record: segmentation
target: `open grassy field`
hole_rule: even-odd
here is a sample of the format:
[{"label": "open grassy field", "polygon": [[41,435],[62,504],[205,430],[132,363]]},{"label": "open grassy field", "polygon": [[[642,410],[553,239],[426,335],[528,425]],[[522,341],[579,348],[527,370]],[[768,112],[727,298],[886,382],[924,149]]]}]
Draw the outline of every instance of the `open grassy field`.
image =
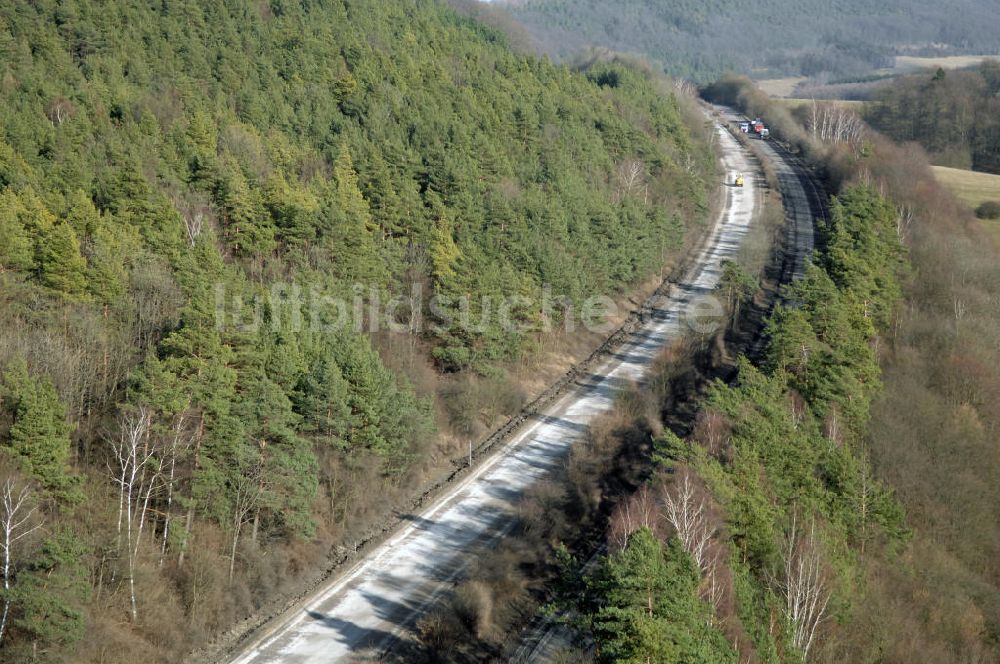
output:
[{"label": "open grassy field", "polygon": [[976,66],[984,60],[992,58],[1000,59],[997,55],[965,55],[961,56],[924,57],[906,56],[897,56],[895,60],[895,66],[892,71],[896,73],[906,73],[923,69],[940,67],[946,69],[958,69]]},{"label": "open grassy field", "polygon": [[[947,70],[973,67],[988,59],[1000,59],[1000,55],[963,55],[958,56],[923,57],[911,56],[897,56],[892,67],[877,70],[871,73],[884,77],[890,77],[913,73],[922,70],[941,67]],[[791,105],[798,105],[802,100],[797,98],[796,94],[799,84],[806,83],[810,80],[802,76],[781,78],[761,79],[756,81],[759,88],[773,98],[780,99],[788,99]],[[827,93],[820,96],[838,96],[829,94],[829,87],[837,87],[836,83],[832,86],[821,86]],[[817,86],[815,82],[809,85]]]},{"label": "open grassy field", "polygon": [[[961,200],[973,208],[986,201],[1000,201],[1000,175],[996,175],[939,166],[933,166],[935,175],[940,183],[949,189]],[[983,220],[984,225],[989,229],[994,238],[1000,241],[1000,220]]]},{"label": "open grassy field", "polygon": [[939,166],[932,167],[938,180],[949,189],[964,202],[974,208],[985,201],[992,200],[1000,201],[1000,175],[972,171]]},{"label": "open grassy field", "polygon": [[769,79],[762,79],[757,81],[758,87],[769,96],[777,98],[782,97],[791,97],[794,93],[796,86],[807,79],[804,77],[787,77],[789,78]]},{"label": "open grassy field", "polygon": [[[861,111],[864,101],[852,100],[828,99],[823,99],[822,102],[827,103],[831,103]],[[813,100],[800,98],[781,98],[775,100],[779,103],[791,109],[812,103]]]}]

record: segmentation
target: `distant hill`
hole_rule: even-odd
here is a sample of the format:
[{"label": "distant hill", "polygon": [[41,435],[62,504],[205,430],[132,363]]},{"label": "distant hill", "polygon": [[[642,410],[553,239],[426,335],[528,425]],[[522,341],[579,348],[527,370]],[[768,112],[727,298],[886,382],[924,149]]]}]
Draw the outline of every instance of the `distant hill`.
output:
[{"label": "distant hill", "polygon": [[644,54],[665,64],[669,73],[705,80],[726,69],[747,73],[853,76],[888,64],[895,54],[997,53],[1000,48],[1000,4],[987,0],[957,0],[946,3],[923,0],[845,0],[834,3],[821,0],[670,0],[507,0],[500,2],[532,33],[542,50],[561,59],[595,44],[619,51]]}]

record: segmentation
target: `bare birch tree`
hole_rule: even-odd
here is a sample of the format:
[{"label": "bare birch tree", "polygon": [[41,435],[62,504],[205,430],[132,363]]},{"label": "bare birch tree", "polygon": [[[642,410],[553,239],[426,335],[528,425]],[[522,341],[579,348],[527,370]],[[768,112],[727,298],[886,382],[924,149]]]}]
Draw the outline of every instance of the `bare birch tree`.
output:
[{"label": "bare birch tree", "polygon": [[829,102],[819,102],[812,100],[807,126],[815,139],[828,143],[845,143],[853,147],[860,146],[865,136],[865,126],[859,115],[853,110],[842,105]]},{"label": "bare birch tree", "polygon": [[689,80],[681,79],[674,80],[674,87],[676,91],[682,95],[692,98],[698,98],[698,90],[696,85]]},{"label": "bare birch tree", "polygon": [[262,456],[248,466],[238,468],[233,481],[233,492],[234,498],[232,516],[232,539],[229,570],[229,582],[233,581],[236,553],[240,536],[243,528],[250,520],[252,515],[256,513],[265,492],[264,471],[264,461]]},{"label": "bare birch tree", "polygon": [[823,424],[824,435],[835,446],[841,446],[843,441],[843,428],[842,418],[837,407],[834,404],[830,409],[825,418]]},{"label": "bare birch tree", "polygon": [[872,504],[876,497],[877,489],[877,481],[873,475],[866,450],[863,446],[861,453],[862,461],[860,471],[860,482],[858,487],[857,508],[859,522],[859,530],[858,537],[860,541],[860,553],[864,554],[869,535],[869,523],[871,518]]},{"label": "bare birch tree", "polygon": [[188,238],[189,245],[193,247],[201,233],[204,225],[204,213],[198,209],[185,214],[183,217]]},{"label": "bare birch tree", "polygon": [[143,406],[135,410],[123,413],[119,420],[119,437],[112,444],[112,459],[108,465],[113,481],[119,488],[119,511],[117,525],[117,547],[120,556],[124,551],[126,559],[131,618],[134,623],[137,618],[137,599],[135,585],[135,568],[151,499],[159,484],[163,469],[163,458],[157,459],[157,444],[150,436],[151,415]]},{"label": "bare birch tree", "polygon": [[912,207],[908,205],[904,205],[897,208],[897,214],[895,227],[898,240],[904,244],[909,236],[910,228],[916,216]]},{"label": "bare birch tree", "polygon": [[631,535],[642,528],[648,528],[656,535],[659,529],[656,500],[645,485],[633,495],[619,504],[611,518],[608,536],[610,548],[620,551],[624,551]]},{"label": "bare birch tree", "polygon": [[193,436],[188,430],[188,425],[190,418],[187,413],[182,411],[173,418],[170,444],[165,451],[165,471],[161,476],[162,486],[166,493],[163,511],[163,525],[159,561],[159,566],[163,566],[169,539],[171,522],[173,517],[173,499],[174,487],[177,480],[177,469],[178,459],[189,450],[193,441]]},{"label": "bare birch tree", "polygon": [[71,102],[64,97],[59,96],[52,99],[46,106],[46,114],[53,126],[58,126],[75,115],[75,110]]},{"label": "bare birch tree", "polygon": [[662,498],[663,516],[673,529],[686,552],[690,555],[702,575],[707,574],[714,565],[714,557],[710,555],[709,545],[716,528],[712,525],[707,502],[704,496],[700,496],[690,471],[684,469],[674,490],[664,490]]},{"label": "bare birch tree", "polygon": [[183,220],[189,245],[193,247],[204,229],[206,222],[211,223],[214,218],[213,210],[207,201],[199,197],[184,197],[176,196],[174,200],[175,205]]},{"label": "bare birch tree", "polygon": [[784,578],[780,585],[786,606],[786,617],[792,629],[792,644],[802,652],[804,661],[808,659],[808,654],[814,642],[818,628],[827,618],[827,609],[831,594],[829,588],[820,548],[816,538],[815,522],[810,525],[808,533],[804,535],[798,531],[797,515],[794,515],[784,550]]},{"label": "bare birch tree", "polygon": [[631,159],[620,163],[617,170],[618,187],[616,193],[616,202],[619,202],[632,195],[642,186],[644,195],[646,198],[645,175],[645,165],[641,160],[635,159]]},{"label": "bare birch tree", "polygon": [[703,410],[698,415],[692,435],[693,439],[704,447],[713,457],[727,462],[731,460],[731,424],[727,417],[717,411]]},{"label": "bare birch tree", "polygon": [[709,623],[714,622],[725,593],[724,568],[720,561],[723,556],[722,550],[713,539],[717,529],[717,519],[713,513],[708,493],[698,482],[697,478],[689,468],[683,467],[675,484],[672,488],[664,486],[661,493],[662,517],[672,528],[682,546],[696,565],[701,579],[700,596],[714,608]]},{"label": "bare birch tree", "polygon": [[41,527],[43,523],[35,518],[38,504],[34,502],[29,485],[18,487],[13,479],[7,479],[0,490],[0,544],[0,555],[2,555],[2,568],[4,599],[2,614],[0,618],[0,644],[5,634],[11,605],[11,591],[13,584],[14,547],[19,542]]}]

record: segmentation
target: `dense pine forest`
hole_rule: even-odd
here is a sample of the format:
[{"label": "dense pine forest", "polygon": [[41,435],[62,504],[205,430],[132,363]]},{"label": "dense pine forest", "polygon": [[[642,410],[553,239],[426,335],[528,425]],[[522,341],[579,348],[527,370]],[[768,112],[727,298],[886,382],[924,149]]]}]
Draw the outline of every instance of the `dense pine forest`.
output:
[{"label": "dense pine forest", "polygon": [[508,0],[499,3],[528,28],[541,50],[558,57],[571,57],[595,45],[621,52],[641,54],[659,62],[672,74],[706,82],[727,71],[770,75],[857,76],[891,64],[896,54],[997,53],[1000,45],[993,27],[1000,19],[995,3],[979,0],[962,0],[945,4],[928,0],[895,0],[887,2],[852,0],[832,3],[815,0],[668,1],[664,0]]},{"label": "dense pine forest", "polygon": [[[0,468],[5,525],[0,660],[16,661],[173,661],[315,571],[418,484],[421,471],[449,465],[450,447],[519,408],[525,397],[508,371],[531,361],[548,343],[537,304],[543,287],[559,302],[572,304],[595,292],[615,296],[657,272],[705,216],[712,155],[669,85],[610,61],[579,72],[511,52],[505,36],[433,1],[335,0],[312,2],[54,0],[5,4],[0,10]],[[443,297],[438,311],[425,311],[423,298],[395,310],[388,320],[341,323],[339,301],[359,308],[415,291]],[[517,295],[516,325],[459,325],[461,297],[475,304]],[[415,325],[425,313],[436,325]]]}]

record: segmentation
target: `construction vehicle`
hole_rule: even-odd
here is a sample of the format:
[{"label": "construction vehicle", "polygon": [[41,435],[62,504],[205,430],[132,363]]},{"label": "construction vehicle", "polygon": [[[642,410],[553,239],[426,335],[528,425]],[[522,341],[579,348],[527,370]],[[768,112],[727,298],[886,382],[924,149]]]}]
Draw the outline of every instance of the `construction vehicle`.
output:
[{"label": "construction vehicle", "polygon": [[735,177],[734,182],[735,186],[739,187],[743,187],[744,185],[744,177],[742,173],[738,173]]}]

